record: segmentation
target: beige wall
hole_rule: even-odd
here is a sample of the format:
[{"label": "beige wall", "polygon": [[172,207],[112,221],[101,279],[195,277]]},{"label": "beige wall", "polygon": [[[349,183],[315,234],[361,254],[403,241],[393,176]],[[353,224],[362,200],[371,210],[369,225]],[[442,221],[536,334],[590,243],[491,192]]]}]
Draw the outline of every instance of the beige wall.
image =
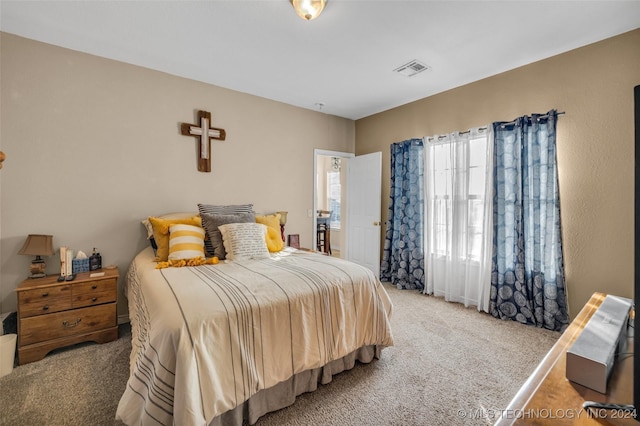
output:
[{"label": "beige wall", "polygon": [[[124,275],[134,255],[147,244],[140,220],[148,216],[177,211],[197,211],[197,203],[254,203],[257,212],[289,211],[286,233],[299,233],[302,245],[310,248],[313,228],[312,219],[306,216],[307,209],[313,209],[313,173],[314,149],[354,152],[355,122],[202,83],[33,41],[1,32],[1,111],[0,149],[8,155],[0,174],[0,312],[14,311],[16,307],[14,288],[27,276],[30,257],[16,255],[28,233],[53,234],[56,249],[63,245],[89,252],[96,246],[101,253],[104,265],[117,264]],[[212,126],[226,129],[227,141],[212,141],[212,173],[201,173],[196,170],[196,139],[179,134],[179,122],[194,122],[197,109],[211,111],[213,119]],[[47,273],[59,273],[59,259],[54,256],[47,259]],[[121,296],[118,315],[126,315],[126,301]]]},{"label": "beige wall", "polygon": [[633,296],[633,190],[634,162],[633,87],[640,84],[640,29],[619,36],[532,64],[356,121],[356,154],[383,151],[383,220],[387,219],[389,192],[389,144],[407,139],[462,130],[496,121],[508,121],[521,115],[546,112],[553,108],[567,113],[558,119],[558,152],[565,266],[571,316],[575,316],[594,291],[601,291],[626,297]]}]

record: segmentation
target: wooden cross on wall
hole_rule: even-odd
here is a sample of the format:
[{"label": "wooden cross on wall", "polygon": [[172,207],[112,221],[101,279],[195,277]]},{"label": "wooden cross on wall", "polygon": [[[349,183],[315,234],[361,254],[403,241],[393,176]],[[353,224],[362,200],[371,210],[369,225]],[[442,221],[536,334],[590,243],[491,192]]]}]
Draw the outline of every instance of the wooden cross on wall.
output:
[{"label": "wooden cross on wall", "polygon": [[198,170],[202,172],[211,172],[211,157],[210,153],[211,145],[211,139],[221,140],[224,141],[226,137],[226,133],[224,129],[210,127],[211,119],[211,113],[209,112],[200,110],[197,115],[198,119],[198,124],[181,123],[181,134],[183,135],[196,137],[199,141],[198,150],[199,155],[198,162]]}]

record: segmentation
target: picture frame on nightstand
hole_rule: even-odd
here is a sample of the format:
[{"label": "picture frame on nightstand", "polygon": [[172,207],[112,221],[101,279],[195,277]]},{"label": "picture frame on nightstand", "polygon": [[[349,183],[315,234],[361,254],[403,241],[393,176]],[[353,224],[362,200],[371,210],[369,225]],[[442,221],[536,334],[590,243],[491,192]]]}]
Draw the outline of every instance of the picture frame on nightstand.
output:
[{"label": "picture frame on nightstand", "polygon": [[300,248],[299,239],[299,234],[289,234],[288,237],[288,246],[291,247],[298,249]]}]

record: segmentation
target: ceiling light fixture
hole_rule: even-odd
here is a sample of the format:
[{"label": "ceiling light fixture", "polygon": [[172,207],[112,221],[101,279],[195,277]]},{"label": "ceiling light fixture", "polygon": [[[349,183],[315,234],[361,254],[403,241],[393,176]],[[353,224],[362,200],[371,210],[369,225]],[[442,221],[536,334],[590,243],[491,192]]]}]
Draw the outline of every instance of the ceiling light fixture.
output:
[{"label": "ceiling light fixture", "polygon": [[327,0],[291,0],[291,3],[297,14],[302,18],[308,21],[316,18],[320,15],[324,8]]}]

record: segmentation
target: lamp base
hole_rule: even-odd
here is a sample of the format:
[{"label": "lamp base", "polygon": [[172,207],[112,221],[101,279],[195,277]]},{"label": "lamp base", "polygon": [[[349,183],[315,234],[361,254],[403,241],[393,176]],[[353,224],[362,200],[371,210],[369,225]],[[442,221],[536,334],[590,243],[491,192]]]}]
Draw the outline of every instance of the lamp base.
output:
[{"label": "lamp base", "polygon": [[27,277],[30,279],[42,278],[46,277],[46,275],[45,273],[39,273],[35,274],[32,274]]},{"label": "lamp base", "polygon": [[38,256],[38,258],[33,260],[30,266],[30,274],[29,278],[31,279],[40,278],[46,277],[45,268],[46,270],[46,265],[44,261]]}]

